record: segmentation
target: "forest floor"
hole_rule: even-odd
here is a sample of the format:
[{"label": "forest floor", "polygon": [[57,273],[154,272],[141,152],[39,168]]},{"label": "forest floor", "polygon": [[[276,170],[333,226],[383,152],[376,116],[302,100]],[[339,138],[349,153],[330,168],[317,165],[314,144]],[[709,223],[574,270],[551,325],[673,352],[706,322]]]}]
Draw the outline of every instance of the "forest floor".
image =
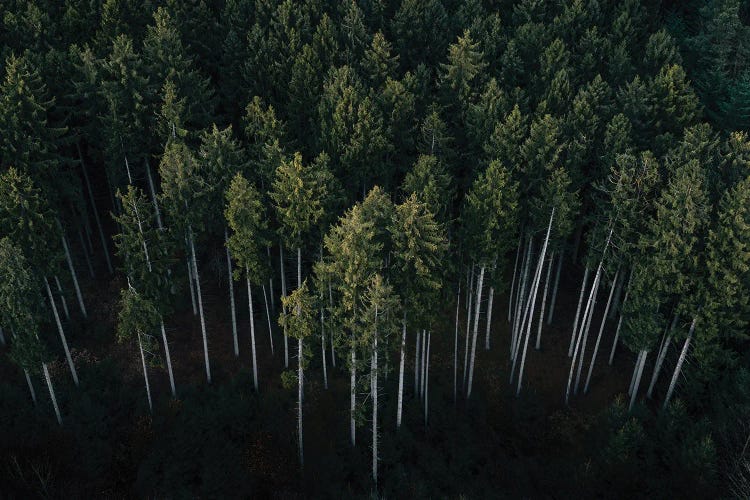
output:
[{"label": "forest floor", "polygon": [[[454,304],[433,332],[430,363],[428,424],[424,424],[422,403],[414,396],[414,331],[408,331],[403,428],[395,430],[395,404],[398,379],[396,354],[387,364],[393,368],[382,383],[379,427],[381,439],[381,475],[406,474],[404,468],[423,467],[425,481],[433,481],[423,448],[442,455],[446,467],[473,471],[489,483],[505,484],[509,491],[542,493],[564,478],[547,478],[547,466],[580,449],[580,438],[596,416],[620,394],[627,391],[634,356],[620,345],[613,366],[607,365],[617,320],[608,321],[588,394],[571,397],[570,407],[565,405],[564,397],[570,366],[567,354],[579,291],[581,270],[568,265],[563,273],[552,325],[543,327],[541,351],[534,350],[536,323],[530,340],[521,394],[518,399],[508,381],[510,370],[510,325],[507,319],[508,303],[506,295],[495,296],[490,351],[484,348],[485,326],[484,310],[480,324],[473,395],[467,402],[461,393],[467,311],[461,306],[459,330],[458,402],[453,402],[453,376]],[[319,342],[309,347],[315,352],[306,375],[304,414],[306,468],[300,481],[335,482],[347,485],[351,493],[361,493],[370,469],[371,423],[367,414],[357,430],[358,447],[352,450],[349,444],[349,375],[342,357],[337,359],[337,368],[331,367],[330,343],[327,347],[329,390],[324,390]],[[278,486],[275,492],[315,491],[313,487],[288,484],[296,469],[296,391],[283,388],[280,375],[284,368],[284,341],[272,317],[274,350],[272,355],[262,292],[259,288],[253,292],[261,408],[257,433],[247,449],[249,471]],[[69,339],[76,363],[93,362],[108,357],[114,359],[126,384],[143,386],[140,360],[135,343],[118,344],[113,333],[121,280],[102,277],[84,284],[86,301],[91,312],[86,333],[72,332]],[[245,286],[235,284],[238,318],[239,358],[234,353],[226,277],[223,283],[203,280],[204,301],[213,387],[225,384],[242,371],[251,371],[250,336]],[[178,394],[183,386],[207,386],[200,323],[187,301],[186,309],[165,320]],[[149,369],[154,402],[169,400],[170,392],[166,370],[158,367]],[[581,383],[582,390],[602,311],[602,305],[593,320]],[[2,377],[24,383],[22,375],[3,362]],[[69,377],[63,357],[53,365],[53,377]],[[289,339],[289,369],[296,369],[296,341]],[[68,304],[72,312],[77,307],[71,296]],[[419,482],[411,486],[419,496]]]}]

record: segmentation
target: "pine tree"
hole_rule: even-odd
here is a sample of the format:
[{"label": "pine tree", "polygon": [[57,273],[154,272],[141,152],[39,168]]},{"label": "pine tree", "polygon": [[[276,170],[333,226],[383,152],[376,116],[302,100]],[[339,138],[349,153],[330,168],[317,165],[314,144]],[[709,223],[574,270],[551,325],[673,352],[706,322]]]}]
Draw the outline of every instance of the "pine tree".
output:
[{"label": "pine tree", "polygon": [[432,214],[441,222],[446,222],[451,210],[454,195],[450,177],[443,164],[435,156],[427,155],[420,155],[410,171],[406,175],[401,190],[407,195],[416,194],[418,200],[426,205]]},{"label": "pine tree", "polygon": [[455,103],[455,107],[463,116],[482,83],[481,78],[487,65],[483,60],[483,55],[479,48],[479,44],[473,41],[469,31],[465,30],[462,36],[458,37],[457,41],[448,48],[448,64],[441,64],[441,85],[450,98],[449,104]]},{"label": "pine tree", "polygon": [[380,31],[373,36],[370,46],[365,51],[362,61],[362,71],[368,78],[368,82],[372,88],[376,89],[382,87],[388,79],[395,79],[399,63],[399,55],[392,55],[393,49],[391,44]]}]

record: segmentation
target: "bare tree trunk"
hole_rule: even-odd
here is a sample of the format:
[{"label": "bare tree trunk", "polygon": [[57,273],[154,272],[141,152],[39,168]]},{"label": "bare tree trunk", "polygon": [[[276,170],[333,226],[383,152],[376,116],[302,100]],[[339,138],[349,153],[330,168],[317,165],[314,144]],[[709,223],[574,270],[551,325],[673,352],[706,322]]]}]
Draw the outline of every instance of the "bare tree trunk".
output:
[{"label": "bare tree trunk", "polygon": [[585,395],[588,391],[588,390],[592,374],[599,348],[600,343],[608,316],[608,315],[616,285],[619,281],[620,267],[618,266],[610,291],[602,320],[595,344],[593,353],[583,392]]},{"label": "bare tree trunk", "polygon": [[629,405],[629,411],[632,411],[637,395],[642,375],[646,361],[648,353],[648,351],[642,350],[643,354],[640,365],[638,369],[637,375],[635,381]]},{"label": "bare tree trunk", "polygon": [[[283,252],[283,244],[279,245],[280,252],[279,256],[280,262],[281,288],[282,286],[282,299],[286,297],[286,282],[284,261]],[[286,327],[283,328],[284,344],[284,365],[287,369],[289,365],[288,339]],[[282,313],[286,315],[286,308],[283,304],[283,299],[282,301]]]},{"label": "bare tree trunk", "polygon": [[549,288],[552,266],[554,262],[555,253],[553,252],[550,257],[550,259],[547,268],[547,273],[545,281],[545,284],[539,318],[539,322],[537,332],[537,336],[535,348],[536,350],[540,350],[541,346],[541,334],[544,321],[544,316]]},{"label": "bare tree trunk", "polygon": [[587,346],[587,342],[591,324],[597,302],[598,292],[601,282],[601,277],[599,277],[595,282],[593,289],[593,300],[585,318],[585,329],[582,325],[583,332],[578,334],[582,336],[580,355],[578,359],[578,365],[575,383],[573,391],[574,395],[578,395],[578,390],[580,382],[582,367],[585,362],[585,354]]},{"label": "bare tree trunk", "polygon": [[400,347],[399,381],[398,387],[397,406],[397,415],[396,426],[398,430],[401,426],[402,416],[404,384],[405,360],[406,334],[406,315],[404,312],[404,317],[402,325],[402,335]]},{"label": "bare tree trunk", "polygon": [[66,259],[73,282],[76,294],[80,308],[84,318],[87,318],[87,312],[83,300],[80,288],[79,286],[76,272],[74,268],[66,237],[62,231],[62,226],[60,225],[62,236],[62,242],[65,255]]},{"label": "bare tree trunk", "polygon": [[425,388],[426,382],[426,376],[425,376],[427,361],[427,333],[423,328],[422,333],[422,359],[421,370],[420,383],[421,381],[420,390],[420,398],[424,399]]},{"label": "bare tree trunk", "polygon": [[[266,245],[269,267],[270,271],[269,278],[269,291],[271,298],[271,308],[275,313],[275,301],[274,303],[275,298],[273,286],[273,269],[270,249],[270,245]],[[265,286],[264,289],[265,291]]]},{"label": "bare tree trunk", "polygon": [[62,306],[64,315],[66,319],[66,321],[70,321],[70,316],[63,290],[60,282],[57,276],[55,274],[54,279],[60,297],[60,301]]},{"label": "bare tree trunk", "polygon": [[148,185],[152,201],[154,207],[157,225],[158,229],[163,229],[160,212],[157,199],[155,188],[149,162],[147,157],[145,161]]},{"label": "bare tree trunk", "polygon": [[79,382],[77,374],[70,352],[55,303],[53,298],[47,278],[45,275],[44,280],[45,286],[52,309],[55,320],[64,350],[69,368],[76,386],[78,388]]},{"label": "bare tree trunk", "polygon": [[95,275],[92,263],[81,228],[79,226],[78,231],[79,239],[84,257],[91,279],[95,279]]},{"label": "bare tree trunk", "polygon": [[301,337],[298,341],[298,429],[299,451],[299,457],[301,466],[304,466],[303,437],[303,390],[303,340]]},{"label": "bare tree trunk", "polygon": [[[623,319],[623,315],[621,312],[618,322],[614,339],[608,364],[611,366],[612,365],[619,337],[619,334],[621,327]],[[626,288],[626,292],[620,309],[624,308],[628,298],[629,292],[629,287],[632,280],[633,274],[633,269],[631,269],[630,275],[628,280],[628,284]]]},{"label": "bare tree trunk", "polygon": [[[376,325],[374,336],[374,342],[371,366],[372,375],[371,382],[371,388],[373,404],[372,411],[372,432],[373,436],[372,457],[372,474],[374,483],[377,485],[378,477],[378,334]],[[376,308],[376,323],[377,321],[377,306]]]},{"label": "bare tree trunk", "polygon": [[527,238],[527,248],[524,260],[524,268],[519,286],[519,290],[516,301],[516,313],[511,335],[511,360],[515,360],[518,345],[519,345],[520,332],[523,328],[521,327],[522,315],[526,305],[525,297],[526,295],[526,287],[528,283],[528,277],[530,266],[531,257],[533,249],[533,238],[530,234]]},{"label": "bare tree trunk", "polygon": [[108,249],[105,236],[102,227],[97,207],[96,206],[90,182],[82,155],[79,142],[76,140],[76,145],[88,193],[90,202],[100,237],[104,255],[109,273],[112,274],[113,270],[111,263]]},{"label": "bare tree trunk", "polygon": [[647,392],[647,398],[650,399],[651,397],[660,373],[666,354],[671,343],[672,335],[673,332],[679,317],[680,316],[676,314],[673,319],[663,344],[659,351],[651,380]]},{"label": "bare tree trunk", "polygon": [[681,372],[681,369],[686,357],[695,328],[696,318],[693,318],[689,331],[688,336],[685,341],[679,357],[669,385],[669,388],[664,401],[663,408],[666,409],[672,397],[677,381]]},{"label": "bare tree trunk", "polygon": [[456,303],[455,331],[454,338],[454,382],[453,386],[454,404],[457,402],[457,381],[458,359],[458,341],[459,319],[459,313],[461,290],[461,281],[459,277],[458,284],[458,289]]},{"label": "bare tree trunk", "polygon": [[639,351],[634,367],[629,386],[628,392],[628,396],[631,396],[633,394],[633,390],[635,383],[635,381],[640,364],[643,355],[643,351]]},{"label": "bare tree trunk", "polygon": [[[333,335],[334,334],[330,335],[331,341],[331,353],[332,365],[335,369],[336,365],[336,360]],[[329,301],[329,306],[333,309],[332,288],[330,281],[328,283]]]},{"label": "bare tree trunk", "polygon": [[239,349],[237,328],[235,298],[234,293],[232,266],[231,257],[228,242],[228,232],[225,226],[224,234],[225,238],[225,245],[227,265],[229,285],[230,305],[232,326],[234,353],[237,358],[239,355]]},{"label": "bare tree trunk", "polygon": [[32,400],[35,406],[36,406],[37,402],[35,391],[30,375],[29,371],[27,369],[23,369],[24,373],[27,384],[29,388]]},{"label": "bare tree trunk", "polygon": [[608,319],[610,320],[614,318],[619,309],[620,304],[620,300],[623,288],[624,281],[624,273],[623,273],[617,285],[614,296]]},{"label": "bare tree trunk", "polygon": [[462,386],[465,390],[467,384],[469,355],[469,340],[471,329],[471,314],[473,297],[474,279],[474,264],[471,265],[470,272],[470,276],[467,303],[467,322],[465,338],[464,364],[463,379]]},{"label": "bare tree trunk", "polygon": [[415,397],[418,397],[419,395],[421,385],[420,384],[420,369],[421,365],[420,361],[421,349],[421,331],[417,330],[416,338],[415,361],[415,376],[414,387]]},{"label": "bare tree trunk", "polygon": [[428,421],[429,397],[428,399],[429,379],[429,366],[431,342],[431,332],[428,332],[427,343],[427,348],[426,357],[427,361],[425,369],[425,378],[424,401],[424,416],[425,426],[427,425]]},{"label": "bare tree trunk", "polygon": [[62,426],[62,420],[60,411],[58,405],[48,368],[46,363],[42,363],[43,370],[53,406],[56,416],[59,425]]},{"label": "bare tree trunk", "polygon": [[485,270],[485,266],[481,264],[476,293],[475,316],[473,328],[471,355],[467,387],[467,393],[466,398],[468,399],[471,395],[473,381],[473,377],[475,361],[476,348],[481,300],[483,283]]},{"label": "bare tree trunk", "polygon": [[551,325],[555,308],[557,295],[561,273],[562,265],[564,258],[564,252],[562,249],[558,258],[558,263],[556,271],[556,275],[551,300],[549,311],[547,319],[547,324]]},{"label": "bare tree trunk", "polygon": [[253,379],[255,391],[258,392],[258,379],[257,366],[256,349],[255,336],[254,313],[251,286],[249,275],[249,268],[246,267],[246,281],[248,296],[249,316],[251,336],[252,365],[253,369]]},{"label": "bare tree trunk", "polygon": [[194,316],[198,314],[196,301],[195,296],[194,284],[192,266],[190,254],[188,254],[186,260],[188,272],[188,278],[193,314]]},{"label": "bare tree trunk", "polygon": [[172,366],[170,353],[164,325],[163,321],[160,317],[160,327],[164,346],[170,384],[171,389],[173,398],[176,398],[176,389],[174,379]]},{"label": "bare tree trunk", "polygon": [[151,394],[149,381],[147,368],[145,360],[145,357],[142,345],[141,336],[140,332],[137,332],[138,342],[144,377],[145,384],[150,412],[153,413],[153,410]]},{"label": "bare tree trunk", "polygon": [[324,312],[322,306],[320,310],[321,330],[321,346],[322,362],[324,381],[324,387],[327,391],[328,387],[327,364],[326,357],[325,329],[324,322]]},{"label": "bare tree trunk", "polygon": [[490,335],[491,329],[492,313],[494,294],[494,287],[490,286],[488,302],[487,313],[486,327],[485,338],[485,350],[490,350]]},{"label": "bare tree trunk", "polygon": [[203,340],[204,356],[208,384],[211,384],[211,376],[209,358],[207,340],[207,335],[203,308],[201,288],[198,268],[193,235],[192,230],[189,225],[188,229],[193,268],[193,273],[195,281],[198,306]]},{"label": "bare tree trunk", "polygon": [[521,249],[523,245],[523,234],[519,235],[519,240],[516,255],[512,279],[509,296],[508,315],[508,322],[510,323],[512,319],[512,315],[514,298],[515,285],[517,277],[518,268]]},{"label": "bare tree trunk", "polygon": [[265,308],[268,325],[269,340],[272,356],[274,355],[274,348],[272,331],[271,316],[265,285],[262,285],[262,288],[264,299]]},{"label": "bare tree trunk", "polygon": [[573,353],[574,346],[576,342],[578,328],[580,316],[581,309],[590,271],[588,264],[585,268],[584,276],[582,282],[581,290],[580,291],[578,304],[575,317],[573,331],[569,348],[568,353],[568,357],[572,357]]},{"label": "bare tree trunk", "polygon": [[354,345],[352,345],[350,352],[350,437],[352,446],[356,446],[356,423],[355,419],[356,405],[356,354]]}]

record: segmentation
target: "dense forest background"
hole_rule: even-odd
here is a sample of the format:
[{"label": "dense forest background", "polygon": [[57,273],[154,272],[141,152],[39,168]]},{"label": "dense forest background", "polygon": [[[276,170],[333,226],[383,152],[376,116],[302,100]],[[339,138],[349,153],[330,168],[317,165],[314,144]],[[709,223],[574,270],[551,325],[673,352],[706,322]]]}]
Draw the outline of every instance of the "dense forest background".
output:
[{"label": "dense forest background", "polygon": [[165,497],[637,497],[664,498],[750,496],[750,349],[750,3],[743,1],[344,0],[5,0],[0,7],[0,493],[10,498]]}]

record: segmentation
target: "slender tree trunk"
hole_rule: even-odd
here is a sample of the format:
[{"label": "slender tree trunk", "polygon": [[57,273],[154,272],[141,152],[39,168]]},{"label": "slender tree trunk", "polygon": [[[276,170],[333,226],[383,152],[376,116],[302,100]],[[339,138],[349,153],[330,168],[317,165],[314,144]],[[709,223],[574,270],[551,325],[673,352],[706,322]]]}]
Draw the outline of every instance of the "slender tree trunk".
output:
[{"label": "slender tree trunk", "polygon": [[471,329],[471,317],[473,296],[474,280],[474,264],[471,265],[470,272],[470,276],[467,301],[467,322],[465,338],[464,363],[463,378],[462,386],[465,390],[467,385],[468,375],[469,349],[469,341]]},{"label": "slender tree trunk", "polygon": [[6,346],[6,341],[2,327],[0,327],[0,345]]},{"label": "slender tree trunk", "polygon": [[579,322],[582,304],[590,272],[588,264],[585,268],[584,276],[582,281],[582,285],[580,291],[578,304],[575,317],[573,330],[569,347],[568,352],[568,357],[571,357],[573,355],[573,351],[577,336]]},{"label": "slender tree trunk", "polygon": [[90,182],[81,151],[79,142],[76,140],[76,145],[84,177],[85,182],[89,196],[90,204],[91,204],[99,234],[108,270],[111,275],[113,271],[105,236],[102,227],[97,207],[96,206]]},{"label": "slender tree trunk", "polygon": [[619,309],[621,295],[622,293],[624,281],[624,273],[623,273],[620,280],[618,281],[608,319],[610,320],[614,318]]},{"label": "slender tree trunk", "polygon": [[555,253],[553,252],[550,257],[550,259],[547,268],[547,272],[545,282],[539,319],[535,349],[540,351],[541,347],[541,337],[542,329],[544,322],[544,316],[549,288],[552,266],[554,262]]},{"label": "slender tree trunk", "polygon": [[48,280],[45,275],[44,280],[46,290],[52,309],[55,320],[64,350],[70,371],[76,386],[78,388],[79,382],[77,374],[70,352],[55,303],[51,292]]},{"label": "slender tree trunk", "polygon": [[249,275],[249,268],[246,266],[246,281],[248,296],[249,315],[251,336],[252,365],[253,367],[253,379],[255,391],[258,392],[258,381],[257,366],[256,347],[255,336],[254,313],[251,285]]},{"label": "slender tree trunk", "polygon": [[352,446],[356,446],[356,424],[355,420],[356,404],[356,355],[354,346],[352,343],[350,354],[350,437]]},{"label": "slender tree trunk", "polygon": [[672,335],[679,317],[679,315],[675,315],[667,333],[663,344],[659,351],[651,380],[647,392],[647,398],[650,399],[651,397],[660,373],[666,354],[671,343]]},{"label": "slender tree trunk", "polygon": [[[301,337],[298,341],[298,429],[299,451],[299,457],[301,466],[304,466],[303,426],[303,384],[304,380],[303,375],[303,340]],[[256,391],[257,389],[257,383],[256,385]]]},{"label": "slender tree trunk", "polygon": [[523,329],[521,325],[522,315],[527,304],[526,298],[526,287],[528,283],[528,277],[533,247],[533,238],[530,234],[527,238],[527,246],[526,255],[524,261],[524,269],[521,281],[519,285],[519,290],[516,301],[516,317],[514,321],[511,337],[511,358],[515,363],[515,359],[520,341],[520,333]]},{"label": "slender tree trunk", "polygon": [[522,298],[521,300],[524,304],[523,310],[519,312],[520,318],[520,323],[516,337],[516,341],[511,347],[511,358],[512,362],[510,372],[509,383],[512,384],[514,379],[518,357],[523,337],[523,333],[527,328],[527,324],[533,320],[533,312],[534,304],[531,299],[536,295],[535,291],[537,284],[541,277],[542,261],[538,260],[532,279],[528,298]]},{"label": "slender tree trunk", "polygon": [[175,385],[170,353],[169,347],[165,331],[164,322],[160,317],[160,327],[164,346],[170,384],[171,389],[173,398],[176,398],[176,389]]},{"label": "slender tree trunk", "polygon": [[634,385],[629,406],[629,411],[632,411],[637,395],[642,375],[646,361],[648,353],[648,351],[642,350],[643,354]]},{"label": "slender tree trunk", "polygon": [[481,264],[476,293],[477,295],[475,309],[475,316],[473,328],[471,355],[467,388],[467,400],[471,395],[473,381],[473,377],[475,361],[476,346],[478,333],[478,329],[483,280],[484,280],[485,266]]},{"label": "slender tree trunk", "polygon": [[236,357],[239,357],[239,349],[237,328],[235,299],[233,281],[232,264],[230,252],[228,245],[228,232],[225,226],[224,234],[225,238],[225,246],[227,265],[229,285],[230,306],[232,326],[233,342],[234,352]]},{"label": "slender tree trunk", "polygon": [[57,276],[55,274],[54,279],[60,297],[60,301],[62,306],[64,315],[66,319],[66,321],[70,321],[70,316],[63,290],[60,282]]},{"label": "slender tree trunk", "polygon": [[639,351],[636,361],[634,365],[633,373],[632,373],[628,391],[628,396],[632,395],[638,370],[640,366],[641,360],[643,355],[643,351]]},{"label": "slender tree trunk", "polygon": [[321,331],[321,346],[322,362],[324,381],[324,387],[327,391],[328,387],[327,364],[326,357],[326,349],[324,319],[324,311],[322,306],[320,309]]},{"label": "slender tree trunk", "polygon": [[485,338],[485,350],[490,350],[490,336],[491,330],[492,312],[494,296],[494,287],[490,286],[488,302],[487,313],[486,327]]},{"label": "slender tree trunk", "polygon": [[[535,305],[547,251],[552,225],[554,218],[556,207],[552,207],[551,213],[547,230],[541,254],[539,258],[534,284],[532,285],[530,298],[530,306],[528,318],[528,323],[525,337],[524,346],[519,372],[516,397],[520,395],[525,364],[525,360],[529,341],[531,334],[531,330]],[[543,310],[540,319],[540,325],[543,318]]]},{"label": "slender tree trunk", "polygon": [[608,315],[616,285],[619,282],[620,268],[619,265],[614,277],[602,319],[599,332],[598,333],[587,376],[583,392],[584,394],[588,393],[588,390],[592,374],[599,348],[601,340],[608,316]]},{"label": "slender tree trunk", "polygon": [[397,406],[397,415],[396,426],[398,430],[401,427],[403,403],[404,381],[405,364],[406,332],[406,313],[404,313],[404,317],[402,325],[402,335],[400,347],[399,381],[398,387]]},{"label": "slender tree trunk", "polygon": [[35,391],[28,369],[23,369],[24,373],[33,403],[36,407],[37,401]]},{"label": "slender tree trunk", "polygon": [[153,413],[153,408],[150,387],[147,368],[145,357],[142,345],[141,335],[138,331],[137,335],[138,337],[138,343],[142,365],[146,390],[150,412]]},{"label": "slender tree trunk", "polygon": [[189,253],[186,260],[188,272],[188,279],[190,292],[191,296],[192,310],[194,316],[198,314],[193,281],[193,275],[191,258]]},{"label": "slender tree trunk", "polygon": [[302,278],[302,268],[301,247],[297,247],[297,288],[301,288]]},{"label": "slender tree trunk", "polygon": [[431,338],[431,332],[428,332],[426,357],[427,361],[425,371],[425,378],[424,401],[424,416],[425,426],[427,425],[428,421],[429,397],[428,399],[429,379],[429,362],[430,358]]},{"label": "slender tree trunk", "polygon": [[585,362],[585,354],[587,346],[587,342],[591,324],[597,302],[598,292],[601,281],[601,277],[599,277],[594,281],[593,292],[593,300],[586,316],[585,317],[585,328],[582,324],[582,333],[578,333],[582,336],[580,355],[578,359],[578,365],[573,393],[577,395],[581,377],[582,367]]},{"label": "slender tree trunk", "polygon": [[[271,256],[270,245],[266,245],[269,268],[271,271],[269,275],[269,290],[271,297],[271,308],[275,313],[275,298],[273,286],[273,269]],[[264,289],[265,291],[265,286]]]},{"label": "slender tree trunk", "polygon": [[420,368],[423,364],[420,362],[422,351],[422,331],[417,330],[416,344],[417,344],[415,351],[414,358],[414,397],[419,397],[419,389],[421,386],[419,376]]},{"label": "slender tree trunk", "polygon": [[[77,275],[72,262],[71,256],[65,235],[63,234],[61,238],[66,259],[73,282],[74,287],[81,311],[84,317],[87,318],[87,312],[83,300],[80,288],[78,282]],[[61,230],[62,232],[62,228],[60,225]]]},{"label": "slender tree trunk", "polygon": [[204,356],[208,384],[211,384],[211,376],[209,358],[207,340],[207,335],[203,307],[200,280],[195,249],[193,233],[190,227],[188,229],[193,268],[193,275],[195,280],[196,292],[203,340]]},{"label": "slender tree trunk", "polygon": [[376,325],[374,335],[374,341],[371,365],[372,376],[371,381],[371,387],[373,404],[372,409],[372,432],[373,436],[372,457],[372,474],[375,485],[377,485],[378,477],[378,342],[377,319],[377,305],[376,308],[375,318]]},{"label": "slender tree trunk", "polygon": [[[611,366],[612,365],[619,337],[619,334],[621,327],[623,319],[623,314],[621,312],[612,346],[608,364]],[[623,309],[627,301],[629,293],[629,287],[632,280],[633,274],[633,270],[631,267],[630,275],[628,279],[628,283],[623,301],[621,307]]]},{"label": "slender tree trunk", "polygon": [[420,398],[424,399],[426,380],[427,351],[427,335],[426,330],[422,329],[422,358],[421,371],[421,375]]},{"label": "slender tree trunk", "polygon": [[[331,353],[332,365],[335,369],[336,365],[336,360],[334,344],[334,338],[333,334],[330,335],[331,343]],[[329,304],[332,310],[333,306],[332,291],[332,287],[330,281],[328,282]]]},{"label": "slender tree trunk", "polygon": [[155,187],[149,162],[146,157],[145,162],[148,185],[152,201],[154,207],[157,225],[158,229],[162,230],[163,228],[160,211],[158,204]]},{"label": "slender tree trunk", "polygon": [[79,226],[78,231],[79,239],[84,257],[91,279],[95,279],[95,274],[93,268],[92,262],[90,257],[82,231]]},{"label": "slender tree trunk", "polygon": [[46,363],[42,363],[43,370],[45,378],[57,420],[59,425],[62,426],[62,420],[55,393],[47,365]]},{"label": "slender tree trunk", "polygon": [[509,296],[508,315],[508,322],[510,323],[512,319],[512,315],[514,298],[514,293],[517,276],[519,260],[523,243],[523,234],[519,235],[519,240],[515,260],[513,273]]},{"label": "slender tree trunk", "polygon": [[458,341],[459,319],[460,298],[461,294],[461,281],[459,277],[458,284],[458,289],[457,296],[455,324],[454,343],[454,382],[453,386],[454,404],[457,402],[457,381],[458,359]]},{"label": "slender tree trunk", "polygon": [[564,258],[564,250],[561,250],[558,259],[558,261],[555,280],[547,320],[547,324],[551,325],[555,308],[561,273],[562,265]]},{"label": "slender tree trunk", "polygon": [[[282,286],[282,299],[286,297],[286,282],[284,261],[283,252],[283,244],[279,245],[280,252],[279,256],[280,262],[281,288]],[[284,365],[287,369],[289,365],[289,358],[288,339],[286,327],[283,328],[284,344]],[[283,304],[283,299],[282,301],[282,313],[286,315],[286,308]]]},{"label": "slender tree trunk", "polygon": [[663,404],[663,408],[666,409],[671,399],[684,362],[695,330],[696,318],[693,318],[688,335],[683,346],[670,382],[668,391]]},{"label": "slender tree trunk", "polygon": [[272,356],[274,355],[274,348],[272,330],[271,318],[271,314],[269,308],[269,302],[267,296],[265,285],[262,285],[266,315],[268,326],[269,339]]}]

